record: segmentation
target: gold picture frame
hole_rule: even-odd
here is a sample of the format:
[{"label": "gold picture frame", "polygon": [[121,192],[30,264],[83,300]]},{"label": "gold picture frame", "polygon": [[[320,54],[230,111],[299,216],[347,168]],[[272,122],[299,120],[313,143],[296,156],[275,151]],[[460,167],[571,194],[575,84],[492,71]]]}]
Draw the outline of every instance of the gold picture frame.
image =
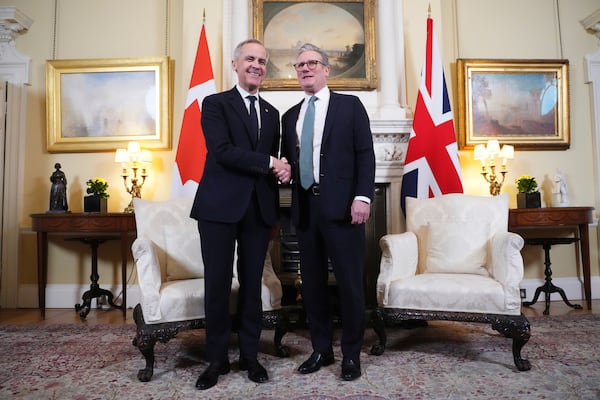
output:
[{"label": "gold picture frame", "polygon": [[519,60],[457,59],[459,117],[458,121],[459,141],[460,148],[472,148],[478,144],[484,144],[490,139],[497,139],[503,144],[510,144],[521,150],[564,150],[570,147],[570,129],[568,60]]},{"label": "gold picture frame", "polygon": [[331,89],[350,90],[367,90],[376,89],[378,83],[375,58],[375,0],[339,0],[335,1],[315,0],[253,0],[253,19],[254,37],[262,41],[269,52],[270,58],[266,77],[261,85],[264,90],[286,90],[299,88],[295,71],[292,65],[295,61],[297,48],[306,41],[325,49],[330,58],[331,70],[328,85]]},{"label": "gold picture frame", "polygon": [[46,106],[47,128],[47,152],[75,152],[113,151],[117,148],[126,146],[128,141],[140,141],[146,149],[171,149],[172,125],[172,76],[171,61],[167,56],[136,58],[51,60],[46,62]]}]

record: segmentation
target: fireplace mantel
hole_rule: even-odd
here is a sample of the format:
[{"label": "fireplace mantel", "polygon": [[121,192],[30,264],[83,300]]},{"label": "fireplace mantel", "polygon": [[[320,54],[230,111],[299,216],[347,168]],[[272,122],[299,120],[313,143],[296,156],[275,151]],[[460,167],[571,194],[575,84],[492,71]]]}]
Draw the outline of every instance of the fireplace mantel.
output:
[{"label": "fireplace mantel", "polygon": [[373,119],[371,122],[371,129],[373,136],[374,148],[376,159],[376,172],[375,179],[376,183],[384,183],[389,185],[387,192],[387,208],[386,212],[387,230],[388,233],[398,233],[404,230],[403,216],[401,211],[400,204],[401,183],[402,179],[404,161],[412,124],[412,120],[408,119],[400,120],[379,120]]}]

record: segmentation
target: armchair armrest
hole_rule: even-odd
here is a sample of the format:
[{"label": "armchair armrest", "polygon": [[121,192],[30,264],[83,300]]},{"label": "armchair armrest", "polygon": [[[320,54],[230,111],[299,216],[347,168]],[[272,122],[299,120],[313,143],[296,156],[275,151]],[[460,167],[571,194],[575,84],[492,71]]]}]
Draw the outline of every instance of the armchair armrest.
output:
[{"label": "armchair armrest", "polygon": [[391,283],[395,280],[415,275],[418,261],[418,245],[416,236],[412,231],[399,234],[389,234],[382,237],[379,242],[382,252],[382,256],[380,266],[380,270],[377,281],[377,301],[380,306],[384,306],[388,304],[389,290]]},{"label": "armchair armrest", "polygon": [[132,254],[136,265],[138,277],[138,281],[141,294],[141,302],[142,310],[147,322],[160,320],[162,317],[160,310],[160,288],[162,283],[160,263],[154,243],[150,240],[143,237],[139,237],[132,243]]},{"label": "armchair armrest", "polygon": [[523,265],[523,261],[521,253],[524,243],[523,239],[520,235],[510,232],[500,232],[493,236],[491,242],[490,274],[503,285],[505,293],[505,305],[507,309],[513,310],[521,308],[521,301],[519,287],[524,275]]}]

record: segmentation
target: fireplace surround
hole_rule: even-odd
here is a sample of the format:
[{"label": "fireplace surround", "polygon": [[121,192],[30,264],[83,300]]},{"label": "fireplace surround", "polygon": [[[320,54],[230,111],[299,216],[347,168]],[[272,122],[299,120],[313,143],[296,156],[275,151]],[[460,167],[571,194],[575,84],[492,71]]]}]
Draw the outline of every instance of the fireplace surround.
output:
[{"label": "fireplace surround", "polygon": [[[366,259],[364,283],[366,304],[368,308],[376,308],[376,284],[381,256],[381,251],[379,247],[379,238],[388,233],[397,233],[404,230],[403,216],[400,207],[400,193],[403,165],[410,132],[411,121],[387,121],[375,120],[371,122],[376,160],[375,193],[371,208],[371,216],[366,225]],[[290,220],[291,190],[288,186],[282,185],[280,189],[280,209],[281,213],[279,233],[272,250],[272,260],[284,288],[283,305],[297,304],[301,300],[300,293],[301,282],[300,266],[298,245],[294,227]],[[333,298],[334,296],[335,280],[330,266],[330,280]]]}]

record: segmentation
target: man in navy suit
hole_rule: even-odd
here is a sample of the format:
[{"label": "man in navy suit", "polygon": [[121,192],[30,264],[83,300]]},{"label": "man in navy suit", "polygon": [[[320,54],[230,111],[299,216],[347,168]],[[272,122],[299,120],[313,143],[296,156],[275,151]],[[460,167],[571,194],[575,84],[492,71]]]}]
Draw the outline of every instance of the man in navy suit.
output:
[{"label": "man in navy suit", "polygon": [[234,50],[232,66],[238,77],[238,83],[233,89],[206,97],[203,102],[201,122],[208,152],[202,178],[199,184],[190,216],[198,221],[205,277],[206,357],[209,365],[196,382],[197,389],[208,389],[217,383],[219,376],[229,372],[228,346],[231,332],[230,298],[235,246],[237,242],[238,261],[236,266],[240,285],[237,306],[240,370],[247,370],[249,379],[260,384],[268,380],[267,371],[257,360],[262,318],[261,287],[263,267],[272,228],[278,220],[279,198],[277,179],[287,183],[290,177],[290,167],[286,161],[277,158],[280,140],[279,111],[259,96],[258,89],[265,76],[268,59],[267,51],[260,41],[251,39],[239,44]]},{"label": "man in navy suit", "polygon": [[[286,157],[292,167],[293,175],[291,216],[296,228],[299,243],[304,307],[308,318],[313,354],[297,368],[300,373],[307,374],[334,363],[333,341],[333,322],[328,300],[328,257],[331,261],[339,295],[342,323],[341,351],[343,355],[341,368],[343,380],[354,380],[361,376],[360,355],[365,326],[365,306],[363,280],[366,248],[365,237],[365,223],[370,215],[370,206],[374,193],[375,161],[369,118],[363,105],[356,96],[344,95],[330,91],[326,84],[330,71],[328,56],[322,49],[310,44],[306,44],[300,48],[294,65],[299,83],[306,97],[285,113],[282,119],[282,155]],[[305,146],[303,135],[313,138]],[[303,151],[308,162],[303,163]],[[312,114],[307,124],[307,114]]]}]

